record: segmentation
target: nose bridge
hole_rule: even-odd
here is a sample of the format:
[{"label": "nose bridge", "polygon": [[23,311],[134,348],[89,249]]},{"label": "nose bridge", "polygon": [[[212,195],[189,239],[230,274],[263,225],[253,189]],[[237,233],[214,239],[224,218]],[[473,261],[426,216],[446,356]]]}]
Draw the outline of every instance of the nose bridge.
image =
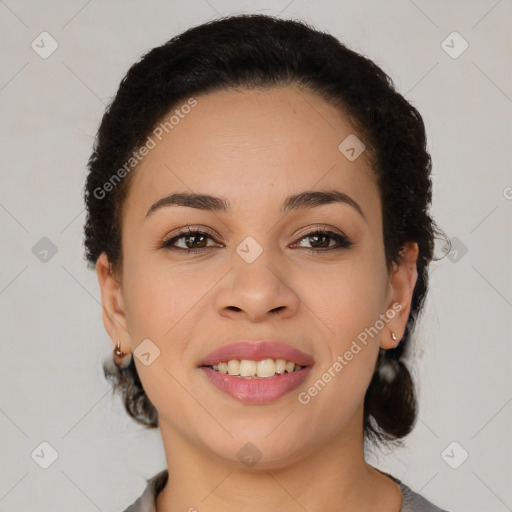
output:
[{"label": "nose bridge", "polygon": [[272,261],[275,267],[278,260],[275,250],[269,246],[268,242],[262,241],[261,235],[259,235],[260,243],[252,236],[246,237],[236,248],[236,252],[233,256],[234,286],[248,298],[253,297],[257,300],[272,296],[277,297],[281,283],[279,277],[277,268],[272,268]]},{"label": "nose bridge", "polygon": [[260,234],[255,236],[248,236],[237,245],[232,257],[232,267],[230,283],[221,292],[217,298],[217,305],[219,312],[224,313],[228,311],[243,313],[253,321],[262,320],[268,314],[281,310],[284,315],[293,313],[298,304],[298,300],[293,291],[287,284],[285,275],[281,270],[279,252],[277,248],[269,247],[271,237]]}]

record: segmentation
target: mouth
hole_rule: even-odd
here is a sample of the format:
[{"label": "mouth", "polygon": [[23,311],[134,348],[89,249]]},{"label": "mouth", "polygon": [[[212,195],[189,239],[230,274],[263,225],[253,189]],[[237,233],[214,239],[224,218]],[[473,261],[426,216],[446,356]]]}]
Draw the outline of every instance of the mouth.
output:
[{"label": "mouth", "polygon": [[258,342],[242,341],[221,347],[208,354],[200,363],[198,367],[207,378],[209,382],[222,392],[241,402],[248,404],[263,404],[270,403],[289,393],[303,383],[313,367],[314,361],[311,356],[289,345],[273,340],[266,340]]},{"label": "mouth", "polygon": [[222,346],[214,350],[207,355],[200,361],[198,366],[218,366],[224,363],[229,364],[230,361],[239,361],[240,365],[244,361],[253,361],[258,362],[271,359],[275,363],[277,372],[281,371],[282,361],[302,367],[313,365],[314,361],[312,356],[297,349],[288,344],[274,340],[269,339],[257,341],[239,341]]},{"label": "mouth", "polygon": [[292,361],[288,361],[284,359],[272,359],[268,358],[257,361],[246,359],[239,360],[235,359],[219,362],[218,364],[201,366],[204,368],[208,368],[221,374],[227,374],[248,379],[264,379],[288,373],[292,373],[300,371],[310,365],[302,366]]}]

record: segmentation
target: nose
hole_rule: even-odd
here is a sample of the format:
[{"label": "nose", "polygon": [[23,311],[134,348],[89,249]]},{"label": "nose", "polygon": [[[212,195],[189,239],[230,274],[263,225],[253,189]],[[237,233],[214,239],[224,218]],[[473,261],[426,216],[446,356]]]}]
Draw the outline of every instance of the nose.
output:
[{"label": "nose", "polygon": [[300,305],[300,300],[297,294],[293,289],[291,271],[284,268],[280,268],[275,257],[273,258],[269,251],[264,250],[253,262],[246,261],[237,254],[233,255],[232,269],[222,282],[222,286],[219,290],[215,299],[217,310],[221,316],[236,318],[243,318],[255,324],[277,318],[283,319],[292,318],[296,313]]}]

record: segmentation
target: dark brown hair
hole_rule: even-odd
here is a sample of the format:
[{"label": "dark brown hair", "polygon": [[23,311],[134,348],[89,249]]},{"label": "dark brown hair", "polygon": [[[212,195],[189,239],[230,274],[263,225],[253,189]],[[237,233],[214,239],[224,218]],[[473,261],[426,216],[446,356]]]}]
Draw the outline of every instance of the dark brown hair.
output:
[{"label": "dark brown hair", "polygon": [[[117,173],[118,177],[126,175],[111,187],[104,187],[143,144],[162,118],[181,102],[191,97],[214,91],[291,84],[306,88],[342,109],[349,117],[368,150],[379,188],[382,205],[383,233],[387,268],[400,261],[400,250],[405,242],[416,241],[420,252],[417,263],[418,278],[413,294],[412,306],[404,336],[396,349],[379,352],[374,374],[364,399],[364,431],[366,440],[396,442],[411,431],[416,417],[416,399],[412,378],[403,360],[417,316],[423,306],[428,282],[428,264],[432,261],[435,235],[442,233],[428,214],[432,197],[431,159],[426,147],[426,133],[421,115],[395,88],[389,76],[371,60],[350,49],[333,36],[314,29],[305,23],[261,15],[243,15],[223,18],[192,28],[148,52],[128,70],[102,119],[88,165],[89,171],[84,192],[87,214],[85,229],[86,256],[91,269],[101,253],[106,253],[114,269],[122,268],[121,239],[122,208],[133,172]],[[105,375],[122,394],[127,412],[137,421],[149,427],[158,427],[157,411],[145,393],[132,360],[127,368],[120,368],[107,361],[104,365]],[[386,366],[393,368],[395,377],[389,380],[389,373],[381,370]]]}]

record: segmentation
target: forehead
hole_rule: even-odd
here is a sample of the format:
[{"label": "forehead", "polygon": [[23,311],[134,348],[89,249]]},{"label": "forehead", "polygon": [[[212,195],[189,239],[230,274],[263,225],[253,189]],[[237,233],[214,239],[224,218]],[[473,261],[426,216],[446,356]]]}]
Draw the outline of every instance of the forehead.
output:
[{"label": "forehead", "polygon": [[150,206],[151,202],[172,191],[186,191],[230,197],[232,205],[248,206],[269,201],[275,197],[306,189],[339,188],[345,193],[361,198],[377,193],[374,177],[364,153],[352,161],[340,149],[340,143],[357,135],[347,116],[338,108],[326,102],[314,93],[289,86],[278,86],[266,90],[258,89],[229,90],[196,96],[193,108],[180,108],[184,105],[193,103],[185,101],[166,114],[150,136],[155,144],[136,169],[126,202],[131,204],[131,210]]}]

